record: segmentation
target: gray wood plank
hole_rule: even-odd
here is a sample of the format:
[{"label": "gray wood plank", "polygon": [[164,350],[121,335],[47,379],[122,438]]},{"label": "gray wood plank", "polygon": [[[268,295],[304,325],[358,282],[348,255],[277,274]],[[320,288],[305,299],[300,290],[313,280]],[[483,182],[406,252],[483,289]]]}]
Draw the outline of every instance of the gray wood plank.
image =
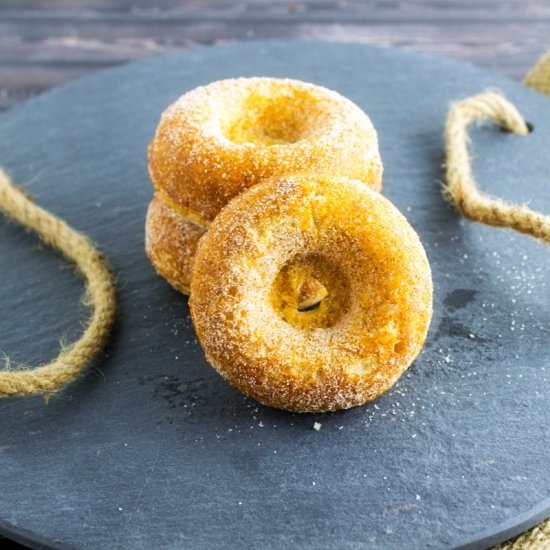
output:
[{"label": "gray wood plank", "polygon": [[366,3],[362,2],[310,1],[306,2],[266,1],[233,2],[228,0],[186,1],[163,0],[154,2],[124,0],[115,3],[105,0],[52,1],[36,0],[21,1],[3,0],[0,5],[0,109],[5,109],[22,100],[99,69],[171,50],[229,41],[281,38],[296,38],[362,42],[442,54],[496,70],[518,80],[544,51],[550,31],[550,3],[540,0],[517,2],[493,0],[468,1],[417,0],[398,2],[387,0]]}]

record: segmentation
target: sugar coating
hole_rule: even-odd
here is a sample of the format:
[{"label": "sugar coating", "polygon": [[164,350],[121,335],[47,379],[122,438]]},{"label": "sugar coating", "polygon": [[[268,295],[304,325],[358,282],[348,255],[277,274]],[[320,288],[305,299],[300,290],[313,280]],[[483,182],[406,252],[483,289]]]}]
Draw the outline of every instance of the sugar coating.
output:
[{"label": "sugar coating", "polygon": [[[347,408],[363,404],[388,390],[419,353],[424,342],[432,313],[432,279],[427,257],[417,235],[406,220],[388,200],[372,191],[359,181],[336,177],[295,175],[270,179],[245,191],[225,207],[199,241],[191,286],[190,309],[195,328],[208,360],[230,383],[264,404],[299,412],[318,412]],[[281,292],[279,273],[290,264],[307,264],[312,256],[316,277],[326,288],[326,308],[303,313],[305,321],[296,324],[273,298],[273,291]]]},{"label": "sugar coating", "polygon": [[170,206],[201,227],[213,219],[227,202],[249,187],[266,178],[283,174],[316,172],[358,178],[377,191],[381,189],[382,169],[376,132],[368,116],[352,102],[334,91],[316,85],[295,80],[257,77],[222,80],[190,91],[169,106],[162,115],[156,134],[149,147],[149,168],[152,181]]},{"label": "sugar coating", "polygon": [[146,219],[145,246],[147,256],[159,274],[163,277],[177,290],[185,294],[189,294],[193,264],[195,255],[199,240],[205,232],[204,229],[191,222],[166,205],[161,196],[157,193],[149,205]]}]

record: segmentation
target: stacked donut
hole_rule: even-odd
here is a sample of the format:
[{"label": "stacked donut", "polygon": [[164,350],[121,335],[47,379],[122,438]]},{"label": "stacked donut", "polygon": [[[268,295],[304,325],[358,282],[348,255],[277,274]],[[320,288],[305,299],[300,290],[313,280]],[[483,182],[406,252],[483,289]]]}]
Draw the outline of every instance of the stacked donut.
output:
[{"label": "stacked donut", "polygon": [[322,173],[360,179],[379,192],[381,188],[382,168],[375,129],[366,114],[353,103],[337,93],[322,87],[294,80],[267,78],[242,78],[215,82],[183,95],[164,112],[149,150],[149,169],[156,193],[148,211],[146,250],[155,268],[177,289],[189,294],[193,260],[199,239],[223,207],[233,198],[248,188],[271,176],[295,173]]},{"label": "stacked donut", "polygon": [[300,412],[328,411],[360,405],[387,391],[420,352],[431,317],[432,287],[429,264],[417,235],[397,209],[380,194],[382,169],[375,129],[366,114],[348,99],[323,87],[294,80],[267,78],[243,78],[216,82],[183,95],[164,112],[149,150],[149,169],[156,193],[149,207],[146,224],[146,251],[155,269],[175,288],[189,295],[192,320],[208,360],[230,383],[264,404]]}]

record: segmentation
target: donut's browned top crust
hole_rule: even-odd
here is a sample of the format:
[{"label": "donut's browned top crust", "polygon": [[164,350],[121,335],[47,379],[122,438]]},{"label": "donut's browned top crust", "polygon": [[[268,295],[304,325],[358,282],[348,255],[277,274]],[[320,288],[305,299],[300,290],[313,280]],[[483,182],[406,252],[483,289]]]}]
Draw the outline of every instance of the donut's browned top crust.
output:
[{"label": "donut's browned top crust", "polygon": [[[208,360],[231,383],[264,404],[300,412],[328,411],[360,405],[388,390],[419,353],[425,339],[432,312],[432,284],[429,263],[418,237],[407,221],[388,200],[354,180],[305,175],[271,179],[246,191],[225,207],[199,242],[192,281],[190,305],[194,325]],[[318,308],[312,311],[298,312],[295,307],[301,284],[312,278],[321,283],[327,291]]]},{"label": "donut's browned top crust", "polygon": [[149,147],[149,170],[154,185],[169,204],[197,225],[205,227],[228,201],[249,187],[268,177],[292,173],[317,172],[360,179],[375,190],[380,190],[382,170],[376,132],[368,116],[354,103],[337,93],[316,85],[295,80],[257,77],[225,80],[194,89],[178,99],[163,113],[156,134]]}]

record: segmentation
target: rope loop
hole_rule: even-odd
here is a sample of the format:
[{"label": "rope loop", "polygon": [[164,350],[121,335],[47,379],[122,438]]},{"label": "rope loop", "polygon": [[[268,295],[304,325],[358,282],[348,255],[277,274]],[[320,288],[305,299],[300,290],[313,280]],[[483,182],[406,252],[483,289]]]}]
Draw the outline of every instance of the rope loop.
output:
[{"label": "rope loop", "polygon": [[58,356],[49,363],[32,369],[9,371],[0,371],[0,397],[25,396],[44,394],[48,397],[81,375],[84,368],[103,348],[109,337],[114,320],[116,307],[115,286],[106,260],[86,236],[74,230],[62,220],[35,204],[26,192],[18,188],[4,171],[0,169],[0,209],[25,227],[34,231],[44,242],[60,252],[68,259],[73,261],[86,280],[87,286],[83,301],[92,306],[92,314],[81,337],[71,345],[62,349]]},{"label": "rope loop", "polygon": [[452,104],[447,119],[445,131],[446,151],[446,184],[444,188],[444,194],[450,202],[454,203],[465,217],[488,225],[511,228],[538,238],[550,243],[550,217],[523,206],[510,203],[498,198],[491,197],[479,190],[473,176],[468,149],[469,138],[467,130],[470,124],[488,119],[497,123],[505,130],[523,137],[530,132],[530,126],[523,119],[513,104],[500,94],[495,92],[486,92]]}]

